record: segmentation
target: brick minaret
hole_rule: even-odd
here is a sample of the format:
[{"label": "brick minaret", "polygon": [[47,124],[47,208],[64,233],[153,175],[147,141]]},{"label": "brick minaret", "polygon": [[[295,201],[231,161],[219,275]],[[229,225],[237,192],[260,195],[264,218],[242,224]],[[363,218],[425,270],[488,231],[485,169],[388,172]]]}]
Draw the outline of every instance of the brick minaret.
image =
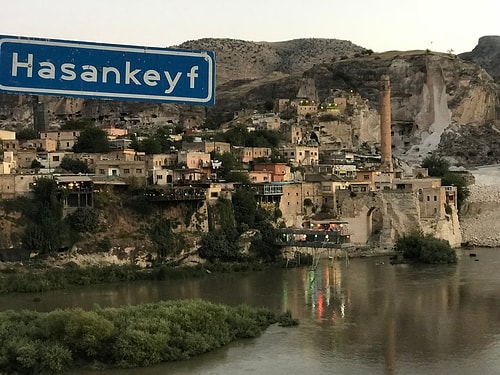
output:
[{"label": "brick minaret", "polygon": [[391,141],[391,104],[390,99],[391,93],[389,75],[382,75],[380,79],[380,118],[381,140],[381,171],[393,172],[392,158]]}]

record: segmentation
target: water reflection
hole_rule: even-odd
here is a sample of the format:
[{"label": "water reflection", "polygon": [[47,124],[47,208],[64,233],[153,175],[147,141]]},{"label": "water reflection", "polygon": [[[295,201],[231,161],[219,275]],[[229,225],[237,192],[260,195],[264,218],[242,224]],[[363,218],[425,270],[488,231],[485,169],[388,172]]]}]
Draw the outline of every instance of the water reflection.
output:
[{"label": "water reflection", "polygon": [[[279,311],[291,310],[301,321],[301,326],[291,329],[271,328],[261,338],[236,343],[206,355],[183,362],[165,364],[149,369],[141,369],[140,374],[179,373],[231,374],[247,372],[269,373],[269,368],[273,368],[273,373],[332,373],[333,369],[340,374],[407,374],[440,373],[468,374],[479,371],[485,374],[494,374],[500,366],[500,276],[498,272],[500,264],[500,252],[496,249],[476,249],[477,259],[469,258],[467,251],[461,251],[458,264],[450,266],[426,266],[390,265],[387,260],[378,258],[354,259],[349,262],[325,260],[314,271],[306,268],[217,275],[212,274],[203,279],[161,282],[144,282],[77,289],[70,292],[53,292],[40,295],[41,301],[35,304],[32,296],[0,296],[0,308],[33,308],[45,310],[76,305],[89,309],[95,303],[104,306],[118,306],[170,299],[201,298],[228,304],[246,303],[255,306],[263,306]],[[108,372],[115,374],[134,374],[138,371],[117,370]]]}]

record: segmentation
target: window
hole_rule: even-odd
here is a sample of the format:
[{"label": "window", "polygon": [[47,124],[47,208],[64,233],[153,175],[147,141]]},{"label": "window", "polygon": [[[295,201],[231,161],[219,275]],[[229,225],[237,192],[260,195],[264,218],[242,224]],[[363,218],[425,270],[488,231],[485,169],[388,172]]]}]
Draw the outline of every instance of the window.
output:
[{"label": "window", "polygon": [[365,180],[369,180],[370,178],[370,176],[365,174],[364,176],[363,174],[363,179]]},{"label": "window", "polygon": [[58,162],[60,157],[58,156],[53,156],[53,161]]},{"label": "window", "polygon": [[163,180],[163,175],[157,175],[157,180]]},{"label": "window", "polygon": [[124,168],[124,174],[129,174],[130,173],[130,169],[126,168],[125,170]]},{"label": "window", "polygon": [[434,199],[434,201],[437,201],[437,196],[435,194]]},{"label": "window", "polygon": [[427,196],[427,201],[430,201],[430,196]]},{"label": "window", "polygon": [[217,198],[218,196],[218,192],[211,192],[210,195],[211,198]]},{"label": "window", "polygon": [[138,168],[137,170],[136,168],[136,174],[141,174],[142,173],[142,169]]},{"label": "window", "polygon": [[99,173],[101,174],[105,174],[105,170],[103,169],[99,169]]}]

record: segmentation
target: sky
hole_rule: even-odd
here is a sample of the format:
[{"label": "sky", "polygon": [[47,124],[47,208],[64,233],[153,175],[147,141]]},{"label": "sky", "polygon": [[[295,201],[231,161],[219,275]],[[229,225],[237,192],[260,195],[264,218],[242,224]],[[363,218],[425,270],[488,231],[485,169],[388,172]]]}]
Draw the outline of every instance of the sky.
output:
[{"label": "sky", "polygon": [[480,37],[487,35],[500,35],[500,0],[478,0],[467,2],[452,0],[417,0],[410,2],[402,0],[346,0],[342,1],[324,0],[309,1],[289,0],[89,0],[82,1],[59,0],[1,0],[0,35],[7,35],[159,47],[172,47],[186,41],[204,38],[227,38],[258,42],[262,41],[273,42],[304,38],[322,38],[346,40],[375,52],[395,50],[426,50],[459,53],[471,51],[477,44]]}]

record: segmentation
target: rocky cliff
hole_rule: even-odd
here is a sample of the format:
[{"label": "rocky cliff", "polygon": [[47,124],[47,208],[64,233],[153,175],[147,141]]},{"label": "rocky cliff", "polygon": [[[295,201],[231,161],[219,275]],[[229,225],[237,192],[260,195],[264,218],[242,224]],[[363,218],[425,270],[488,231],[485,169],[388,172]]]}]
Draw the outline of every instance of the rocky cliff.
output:
[{"label": "rocky cliff", "polygon": [[[366,109],[378,109],[378,89],[379,79],[382,74],[388,74],[391,80],[391,100],[393,139],[393,151],[395,155],[408,161],[416,163],[432,151],[437,150],[444,132],[453,129],[451,125],[458,124],[473,126],[482,126],[497,119],[497,110],[499,106],[499,87],[481,67],[448,54],[440,54],[421,51],[399,53],[394,52],[357,58],[316,66],[305,74],[314,78],[320,98],[325,97],[333,87],[347,91],[354,90],[367,100]],[[354,131],[360,131],[359,139],[372,138],[371,134],[362,131],[362,126]]]},{"label": "rocky cliff", "polygon": [[493,77],[498,80],[500,80],[500,36],[494,35],[490,35],[488,36],[484,36],[480,38],[476,47],[472,51],[460,54],[459,57],[465,60],[471,61],[481,66]]}]

